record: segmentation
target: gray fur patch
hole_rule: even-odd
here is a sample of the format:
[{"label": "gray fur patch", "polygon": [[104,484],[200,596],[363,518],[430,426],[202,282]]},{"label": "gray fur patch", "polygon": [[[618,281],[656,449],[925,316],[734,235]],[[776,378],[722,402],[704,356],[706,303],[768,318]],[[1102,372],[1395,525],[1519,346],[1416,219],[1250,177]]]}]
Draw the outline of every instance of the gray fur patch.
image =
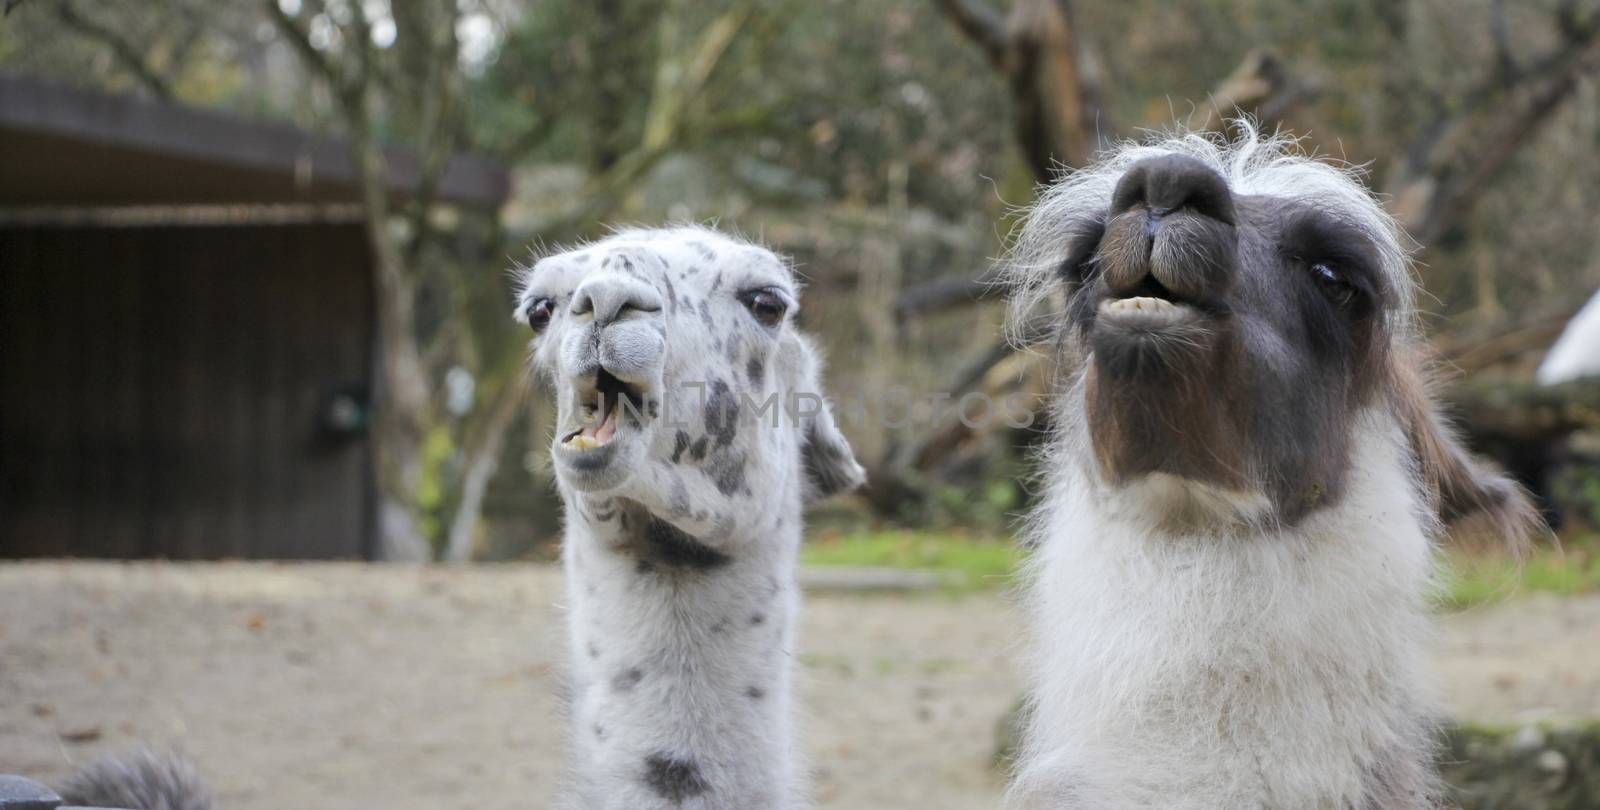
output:
[{"label": "gray fur patch", "polygon": [[678,300],[675,288],[670,279],[670,275],[664,278],[667,290],[667,297],[670,311],[676,314],[678,307]]},{"label": "gray fur patch", "polygon": [[78,806],[141,808],[145,810],[213,810],[214,800],[187,758],[175,754],[159,755],[146,751],[122,759],[105,757],[70,777],[59,792],[68,804]]},{"label": "gray fur patch", "polygon": [[710,478],[720,493],[726,496],[738,493],[749,494],[746,484],[746,455],[737,448],[730,448],[725,452],[714,454],[709,462],[702,469],[706,476]]},{"label": "gray fur patch", "polygon": [[670,459],[672,463],[681,463],[681,458],[683,454],[689,447],[691,443],[689,435],[681,429],[675,432],[674,443],[674,448]]},{"label": "gray fur patch", "polygon": [[641,669],[634,667],[619,672],[612,678],[611,683],[612,690],[619,693],[626,693],[631,691],[642,681],[644,674]]},{"label": "gray fur patch", "polygon": [[698,310],[702,320],[705,325],[707,330],[712,334],[714,342],[720,345],[720,338],[717,337],[717,325],[710,308],[708,299],[699,301]]},{"label": "gray fur patch", "polygon": [[752,386],[759,388],[763,385],[764,377],[764,361],[759,356],[751,356],[746,363],[746,369],[748,378]]}]

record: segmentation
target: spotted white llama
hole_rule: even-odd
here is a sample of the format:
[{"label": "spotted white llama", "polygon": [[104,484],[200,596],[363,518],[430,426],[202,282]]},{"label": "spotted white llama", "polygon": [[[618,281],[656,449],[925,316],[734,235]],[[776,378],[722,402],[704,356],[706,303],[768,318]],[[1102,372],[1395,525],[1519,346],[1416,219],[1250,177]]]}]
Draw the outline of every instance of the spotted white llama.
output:
[{"label": "spotted white llama", "polygon": [[760,810],[804,807],[805,793],[791,735],[790,678],[798,597],[795,572],[804,503],[856,486],[864,476],[820,396],[818,355],[792,323],[799,292],[788,266],[771,252],[706,229],[627,230],[597,243],[541,259],[525,272],[515,315],[533,329],[533,366],[554,394],[558,412],[552,462],[567,516],[563,547],[572,663],[571,740],[576,763],[569,805],[581,808]]},{"label": "spotted white llama", "polygon": [[1438,806],[1429,700],[1419,657],[1429,629],[1426,602],[1434,537],[1455,520],[1477,517],[1503,536],[1521,540],[1532,524],[1521,490],[1473,464],[1436,415],[1423,383],[1408,261],[1397,226],[1348,171],[1297,154],[1291,141],[1258,135],[1246,125],[1238,141],[1190,133],[1121,147],[1047,191],[1030,213],[1009,258],[1017,313],[1034,312],[1043,301],[1062,293],[1056,433],[1042,462],[1046,486],[1030,527],[1036,547],[1029,584],[1031,705],[1011,791],[1015,804],[1037,808],[1418,810]]}]

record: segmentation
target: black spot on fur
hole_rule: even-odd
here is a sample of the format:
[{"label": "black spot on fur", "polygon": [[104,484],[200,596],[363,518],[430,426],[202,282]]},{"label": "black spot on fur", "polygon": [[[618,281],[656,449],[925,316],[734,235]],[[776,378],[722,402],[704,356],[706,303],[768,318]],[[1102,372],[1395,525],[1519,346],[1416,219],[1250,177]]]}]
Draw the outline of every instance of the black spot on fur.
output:
[{"label": "black spot on fur", "polygon": [[710,631],[714,634],[722,634],[726,632],[730,621],[726,618],[720,619],[711,626]]},{"label": "black spot on fur", "polygon": [[644,539],[644,554],[647,559],[672,567],[701,571],[715,569],[731,562],[731,557],[703,543],[665,520],[652,518],[646,529]]},{"label": "black spot on fur", "polygon": [[748,359],[746,366],[747,374],[752,386],[759,387],[763,384],[764,376],[764,361],[759,357],[753,356]]},{"label": "black spot on fur", "polygon": [[593,732],[596,738],[603,740],[605,737],[605,730],[603,726],[597,723],[593,725]]},{"label": "black spot on fur", "polygon": [[717,447],[724,447],[730,444],[737,434],[738,426],[739,402],[725,381],[717,379],[710,382],[710,392],[706,399],[703,417],[707,434],[715,438]]},{"label": "black spot on fur", "polygon": [[674,449],[670,458],[671,462],[676,463],[681,463],[681,458],[684,452],[689,448],[690,443],[690,438],[686,432],[680,430],[676,432],[674,439]]},{"label": "black spot on fur", "polygon": [[640,559],[636,564],[635,569],[636,573],[643,575],[647,574],[651,574],[655,572],[655,567],[653,563],[648,560]]},{"label": "black spot on fur", "polygon": [[757,686],[749,686],[745,692],[746,696],[757,701],[765,697],[765,692],[763,689]]},{"label": "black spot on fur", "polygon": [[587,653],[590,658],[599,658],[600,652],[596,644],[592,641],[587,643]]},{"label": "black spot on fur", "polygon": [[631,691],[642,681],[644,674],[641,669],[634,667],[622,671],[613,676],[611,683],[612,690],[619,693],[626,693]]},{"label": "black spot on fur", "polygon": [[754,613],[750,619],[750,624],[753,626],[758,626],[764,624],[766,620],[766,616],[761,613]]},{"label": "black spot on fur", "polygon": [[679,760],[663,754],[655,754],[646,759],[645,783],[660,797],[676,803],[704,794],[709,788],[696,763],[691,760]]},{"label": "black spot on fur", "polygon": [[695,461],[702,461],[705,457],[708,447],[708,437],[702,436],[694,442],[690,449],[690,456]]}]

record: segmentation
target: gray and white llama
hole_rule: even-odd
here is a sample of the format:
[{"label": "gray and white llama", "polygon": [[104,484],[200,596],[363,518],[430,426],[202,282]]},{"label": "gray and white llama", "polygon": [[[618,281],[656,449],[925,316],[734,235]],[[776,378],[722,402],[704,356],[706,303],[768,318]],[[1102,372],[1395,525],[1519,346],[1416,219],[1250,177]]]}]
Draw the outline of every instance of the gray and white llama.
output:
[{"label": "gray and white llama", "polygon": [[1296,154],[1291,140],[1260,136],[1246,125],[1239,140],[1190,133],[1121,147],[1047,191],[1029,214],[1008,260],[1019,316],[1062,294],[1054,436],[1043,459],[1044,489],[1030,529],[1035,548],[1028,585],[1030,710],[1010,792],[1017,805],[1036,808],[1419,810],[1438,806],[1429,697],[1419,655],[1430,631],[1426,605],[1435,537],[1456,521],[1469,518],[1517,542],[1530,531],[1531,513],[1519,488],[1473,464],[1440,421],[1424,387],[1405,237],[1349,171]]},{"label": "gray and white llama", "polygon": [[593,244],[541,259],[524,273],[515,316],[533,329],[533,366],[555,397],[558,412],[552,459],[566,514],[564,549],[572,666],[571,741],[576,765],[569,805],[582,808],[757,810],[803,807],[805,793],[791,732],[790,679],[798,596],[794,572],[804,503],[857,486],[864,476],[821,398],[819,358],[793,323],[799,292],[788,265],[765,249],[699,228],[625,231]]}]

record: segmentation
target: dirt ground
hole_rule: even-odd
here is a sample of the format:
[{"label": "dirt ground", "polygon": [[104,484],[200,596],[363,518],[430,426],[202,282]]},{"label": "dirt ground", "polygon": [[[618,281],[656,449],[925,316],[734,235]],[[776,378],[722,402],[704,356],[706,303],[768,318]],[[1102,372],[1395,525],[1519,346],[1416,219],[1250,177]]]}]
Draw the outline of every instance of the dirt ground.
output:
[{"label": "dirt ground", "polygon": [[[549,567],[509,566],[457,569],[338,565],[221,564],[193,565],[42,562],[0,566],[0,769],[50,781],[79,763],[147,741],[186,749],[212,781],[224,810],[282,808],[542,808],[552,805],[565,757],[557,697],[562,663],[559,572]],[[993,808],[1000,786],[990,766],[997,720],[1017,694],[1007,655],[1016,619],[998,595],[874,595],[828,592],[808,594],[799,663],[805,735],[819,806],[855,810]],[[1458,716],[1495,723],[1600,716],[1600,598],[1528,598],[1445,619],[1436,660],[1445,702]]]}]

